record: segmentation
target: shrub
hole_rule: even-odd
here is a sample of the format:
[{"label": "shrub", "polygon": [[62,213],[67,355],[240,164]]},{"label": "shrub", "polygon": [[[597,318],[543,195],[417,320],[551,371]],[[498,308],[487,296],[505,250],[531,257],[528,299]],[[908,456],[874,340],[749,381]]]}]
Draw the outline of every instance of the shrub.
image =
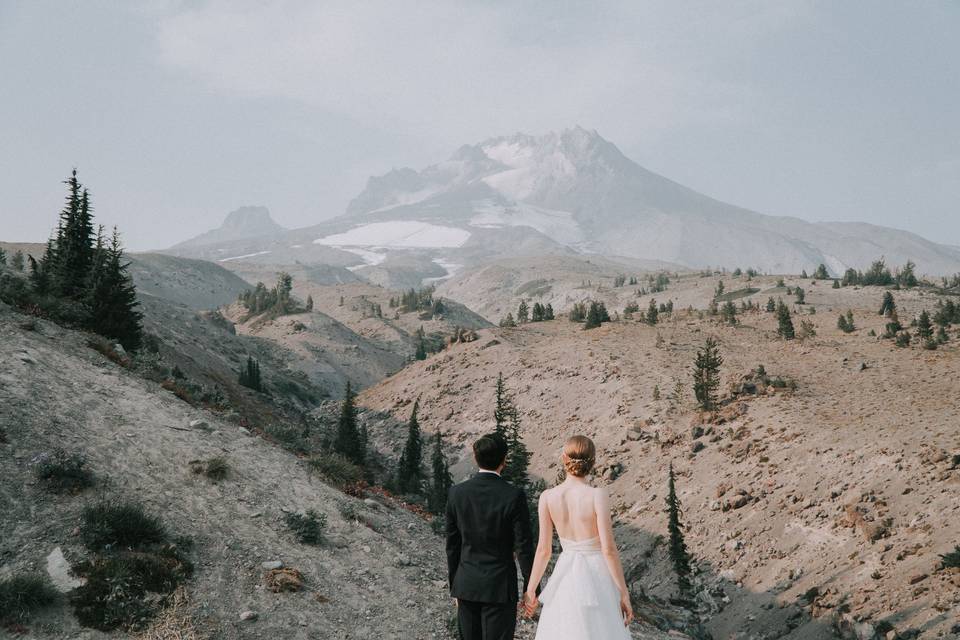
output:
[{"label": "shrub", "polygon": [[88,548],[94,551],[98,551],[107,547],[118,548],[136,548],[166,542],[168,536],[165,528],[159,519],[147,513],[139,503],[131,502],[102,502],[83,509],[80,531],[81,539]]},{"label": "shrub", "polygon": [[359,521],[361,516],[361,512],[355,501],[344,501],[339,504],[338,509],[340,514],[345,520],[352,521]]},{"label": "shrub", "polygon": [[941,568],[960,568],[960,545],[957,545],[953,551],[940,555],[941,561]]},{"label": "shrub", "polygon": [[146,599],[147,593],[166,594],[172,593],[178,585],[192,574],[193,567],[181,554],[178,548],[172,545],[165,545],[153,552],[129,551],[96,556],[91,560],[78,564],[74,573],[85,578],[87,582],[72,593],[70,599],[76,616],[81,625],[105,631],[109,631],[120,628],[129,629],[142,627],[156,613],[158,602]]},{"label": "shrub", "polygon": [[215,457],[205,461],[199,460],[192,460],[189,464],[194,474],[202,474],[211,480],[218,481],[224,480],[230,474],[230,467],[228,461],[222,457]]},{"label": "shrub", "polygon": [[315,456],[310,462],[311,466],[326,479],[334,483],[342,486],[355,484],[360,482],[364,479],[363,469],[341,454],[331,452]]},{"label": "shrub", "polygon": [[910,346],[911,337],[909,333],[904,331],[896,335],[895,344],[899,347],[904,348]]},{"label": "shrub", "polygon": [[46,577],[39,575],[17,575],[4,580],[0,581],[0,623],[13,624],[24,622],[37,610],[53,604],[58,599],[58,593]]},{"label": "shrub", "polygon": [[308,510],[305,514],[297,513],[290,513],[285,516],[285,521],[288,526],[300,543],[316,545],[321,543],[323,538],[323,531],[326,525],[327,519],[325,514],[319,513],[313,510]]},{"label": "shrub", "polygon": [[93,485],[94,479],[93,473],[86,466],[86,458],[80,453],[68,453],[62,450],[56,450],[51,453],[42,454],[36,459],[34,470],[36,477],[43,482],[46,487],[55,491],[68,491],[77,492]]}]

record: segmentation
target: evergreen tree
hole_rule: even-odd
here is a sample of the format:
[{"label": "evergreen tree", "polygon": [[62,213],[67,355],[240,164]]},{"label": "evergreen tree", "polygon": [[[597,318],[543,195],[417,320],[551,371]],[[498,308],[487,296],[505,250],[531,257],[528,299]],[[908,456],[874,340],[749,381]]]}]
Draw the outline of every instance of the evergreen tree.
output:
[{"label": "evergreen tree", "polygon": [[724,284],[722,280],[719,280],[714,293],[714,300],[719,299],[724,293],[725,289]]},{"label": "evergreen tree", "polygon": [[403,494],[419,492],[423,481],[422,464],[422,439],[417,415],[420,401],[415,401],[408,423],[408,431],[406,443],[399,462],[396,482],[398,491]]},{"label": "evergreen tree", "polygon": [[416,360],[425,360],[427,357],[427,352],[423,334],[418,333],[417,343],[414,356]]},{"label": "evergreen tree", "polygon": [[586,322],[583,326],[584,329],[595,329],[601,325],[601,319],[600,308],[596,302],[590,302],[590,309],[587,313],[587,318]]},{"label": "evergreen tree", "polygon": [[110,245],[106,248],[102,247],[102,239],[98,238],[98,251],[91,259],[91,265],[96,264],[98,270],[89,276],[87,303],[90,309],[89,323],[90,329],[100,334],[118,341],[127,351],[136,351],[142,344],[143,334],[141,322],[143,315],[138,309],[139,305],[133,281],[127,271],[129,263],[125,262],[118,231],[114,228]]},{"label": "evergreen tree", "polygon": [[543,321],[544,309],[542,305],[538,301],[532,306],[531,319],[534,322],[538,322]]},{"label": "evergreen tree", "polygon": [[502,437],[506,440],[507,434],[507,428],[510,417],[510,412],[512,407],[512,403],[506,391],[503,379],[502,373],[499,372],[495,390],[495,409],[494,413],[495,425],[495,433]]},{"label": "evergreen tree", "polygon": [[502,474],[503,478],[517,486],[526,489],[529,483],[528,469],[531,455],[522,438],[519,414],[515,406],[510,406],[509,419],[506,438],[508,453],[505,467]]},{"label": "evergreen tree", "polygon": [[851,333],[856,330],[853,317],[852,311],[848,309],[846,315],[840,315],[837,324],[838,329],[846,333]]},{"label": "evergreen tree", "polygon": [[796,304],[801,305],[805,303],[805,292],[802,288],[798,286],[795,291],[796,299]]},{"label": "evergreen tree", "polygon": [[358,465],[364,465],[366,454],[365,447],[361,433],[358,428],[354,394],[348,380],[345,391],[333,446],[334,450]]},{"label": "evergreen tree", "polygon": [[308,311],[312,311],[314,307],[314,302],[312,296],[313,295],[308,295],[306,302],[306,310]]},{"label": "evergreen tree", "polygon": [[886,291],[883,296],[882,303],[879,313],[879,315],[884,316],[884,315],[889,316],[896,311],[896,305],[892,294],[890,291]]},{"label": "evergreen tree", "polygon": [[776,303],[773,297],[769,297],[765,308],[768,313],[773,313],[776,309]]},{"label": "evergreen tree", "polygon": [[933,343],[933,329],[929,313],[925,310],[923,310],[918,318],[916,331],[917,337],[925,347],[929,348],[928,344]]},{"label": "evergreen tree", "polygon": [[0,248],[0,265],[4,265],[3,266],[7,265],[7,257],[5,252],[1,246]]},{"label": "evergreen tree", "polygon": [[776,310],[778,323],[778,328],[777,332],[779,336],[787,340],[791,340],[795,338],[795,331],[789,308],[779,299]]},{"label": "evergreen tree", "polygon": [[18,271],[23,272],[25,267],[25,258],[23,253],[20,249],[13,254],[11,261],[11,267]]},{"label": "evergreen tree", "polygon": [[659,313],[657,305],[655,299],[651,299],[648,308],[646,315],[646,322],[651,325],[656,325],[658,321]]},{"label": "evergreen tree", "polygon": [[736,326],[738,324],[736,307],[733,302],[728,300],[723,306],[720,313],[722,320],[732,326]]},{"label": "evergreen tree", "polygon": [[801,271],[801,278],[803,279],[807,279],[808,277],[808,275],[805,269]]},{"label": "evergreen tree", "polygon": [[525,300],[521,300],[521,301],[518,307],[517,316],[517,322],[521,324],[529,322],[529,308]]},{"label": "evergreen tree", "polygon": [[246,367],[241,369],[238,382],[242,385],[258,392],[263,392],[259,362],[248,355]]},{"label": "evergreen tree", "polygon": [[690,580],[691,569],[689,556],[683,534],[683,527],[681,523],[682,507],[676,493],[674,472],[671,461],[669,468],[667,505],[669,541],[669,555],[677,577],[678,590],[681,598],[685,600],[689,597],[692,586]]},{"label": "evergreen tree", "polygon": [[814,274],[814,279],[820,280],[824,280],[829,278],[829,273],[825,264],[821,263],[817,268]]},{"label": "evergreen tree", "polygon": [[438,428],[434,442],[434,446],[431,460],[432,472],[431,485],[428,500],[428,509],[435,514],[441,514],[445,512],[448,493],[453,483],[448,464],[443,452],[443,446],[441,433]]},{"label": "evergreen tree", "polygon": [[552,304],[548,303],[544,309],[544,313],[543,318],[546,321],[551,321],[555,319],[554,310]]},{"label": "evergreen tree", "polygon": [[712,410],[715,406],[715,393],[719,386],[719,373],[720,367],[723,363],[723,359],[719,352],[718,342],[713,338],[709,336],[705,342],[704,347],[698,351],[695,359],[693,373],[693,389],[699,406],[706,411]]},{"label": "evergreen tree", "polygon": [[502,319],[499,324],[500,327],[516,327],[516,322],[513,317],[512,313],[508,312],[507,316]]},{"label": "evergreen tree", "polygon": [[82,188],[77,178],[76,169],[65,182],[69,191],[66,204],[61,213],[61,218],[56,241],[58,258],[55,264],[55,281],[60,294],[67,297],[80,298],[85,294],[85,288],[89,280],[94,248],[92,212],[88,190]]},{"label": "evergreen tree", "polygon": [[581,322],[586,319],[587,313],[584,303],[574,303],[568,316],[571,322]]},{"label": "evergreen tree", "polygon": [[904,287],[909,288],[917,286],[918,280],[915,275],[915,265],[912,261],[908,261],[902,268],[898,270],[896,279],[897,283]]},{"label": "evergreen tree", "polygon": [[832,288],[835,289],[839,289],[840,287],[840,281],[836,279],[833,280]]}]

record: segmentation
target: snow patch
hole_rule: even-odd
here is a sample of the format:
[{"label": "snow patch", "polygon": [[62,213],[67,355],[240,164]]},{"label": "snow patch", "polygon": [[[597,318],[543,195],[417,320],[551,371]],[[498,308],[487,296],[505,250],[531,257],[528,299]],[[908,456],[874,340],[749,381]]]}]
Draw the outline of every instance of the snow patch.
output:
[{"label": "snow patch", "polygon": [[359,256],[364,262],[363,264],[347,267],[348,270],[355,271],[363,268],[367,266],[371,266],[381,264],[388,256],[384,253],[353,247],[341,247],[342,250]]},{"label": "snow patch", "polygon": [[218,262],[224,262],[238,260],[246,258],[254,257],[271,253],[271,251],[262,251],[258,252],[225,258],[218,260]]},{"label": "snow patch", "polygon": [[419,221],[401,220],[399,221],[371,223],[355,227],[346,232],[316,239],[314,243],[328,246],[343,247],[384,247],[417,248],[462,247],[470,237],[470,232],[459,228],[435,225]]}]

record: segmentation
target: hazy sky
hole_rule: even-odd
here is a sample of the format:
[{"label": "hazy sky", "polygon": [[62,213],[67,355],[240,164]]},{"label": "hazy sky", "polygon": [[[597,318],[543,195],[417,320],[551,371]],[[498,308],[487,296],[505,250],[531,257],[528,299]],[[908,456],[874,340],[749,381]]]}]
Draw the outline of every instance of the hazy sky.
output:
[{"label": "hazy sky", "polygon": [[862,220],[913,230],[933,239],[960,245],[960,4],[954,0],[915,2],[853,1],[794,2],[762,0],[618,2],[403,2],[96,0],[0,0],[0,239],[44,241],[54,224],[64,193],[60,183],[74,165],[92,192],[100,223],[119,224],[130,248],[160,248],[220,224],[225,212],[245,204],[266,204],[281,225],[305,226],[340,213],[369,177],[397,166],[421,167],[448,157],[459,145],[517,131],[540,133],[577,124],[597,131],[642,165],[716,198],[767,213],[821,220]]}]

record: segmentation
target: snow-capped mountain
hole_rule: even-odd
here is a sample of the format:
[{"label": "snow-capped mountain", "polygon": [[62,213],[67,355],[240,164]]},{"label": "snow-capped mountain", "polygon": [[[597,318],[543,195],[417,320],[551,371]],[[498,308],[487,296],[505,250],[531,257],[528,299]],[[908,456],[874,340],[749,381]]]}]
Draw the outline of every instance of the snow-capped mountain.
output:
[{"label": "snow-capped mountain", "polygon": [[[383,285],[393,265],[408,272],[414,262],[425,278],[441,279],[459,267],[505,257],[589,253],[657,261],[690,267],[751,267],[774,273],[798,273],[823,263],[837,276],[849,267],[864,268],[882,256],[891,266],[914,260],[920,273],[941,274],[960,272],[960,249],[935,243],[908,232],[859,223],[813,223],[795,218],[764,215],[710,198],[639,166],[596,132],[577,127],[540,136],[518,134],[460,147],[449,159],[419,171],[406,167],[369,179],[365,189],[350,202],[344,215],[312,227],[281,233],[273,223],[265,224],[261,216],[241,216],[240,232],[233,232],[233,213],[222,228],[172,248],[179,255],[229,261],[240,259],[278,264],[323,261],[347,266],[358,274],[375,273]],[[252,233],[263,222],[263,232]]]},{"label": "snow-capped mountain", "polygon": [[824,263],[836,274],[848,267],[862,268],[883,255],[891,265],[913,259],[921,272],[944,273],[960,271],[960,250],[934,243],[911,233],[864,224],[814,223],[794,218],[764,215],[712,199],[637,165],[596,132],[576,127],[540,136],[517,134],[459,148],[448,160],[418,171],[405,167],[368,180],[367,188],[350,203],[346,214],[335,222],[353,224],[346,232],[318,237],[316,243],[356,250],[383,247],[412,247],[457,250],[477,256],[494,235],[515,238],[523,234],[541,236],[539,250],[568,248],[578,251],[667,261],[693,267],[718,266],[750,266],[773,272],[797,272]]}]

